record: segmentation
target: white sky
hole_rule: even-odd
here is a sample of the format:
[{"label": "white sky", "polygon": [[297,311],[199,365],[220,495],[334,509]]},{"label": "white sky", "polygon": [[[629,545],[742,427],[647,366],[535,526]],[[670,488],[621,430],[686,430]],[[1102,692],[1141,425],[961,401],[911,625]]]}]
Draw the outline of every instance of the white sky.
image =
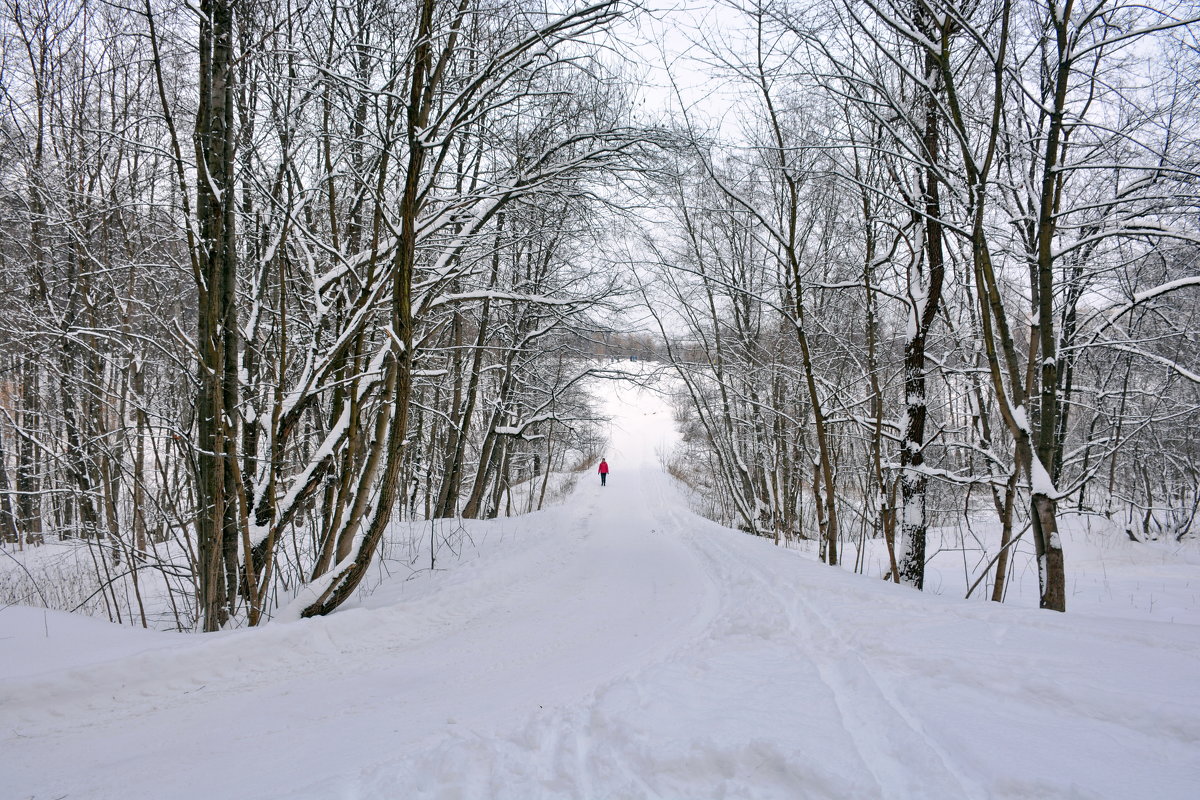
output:
[{"label": "white sky", "polygon": [[707,58],[705,43],[731,36],[740,24],[739,15],[728,5],[718,2],[693,2],[683,2],[652,5],[620,28],[617,35],[633,68],[642,78],[639,96],[645,121],[649,122],[684,109],[693,121],[720,126],[720,122],[730,110],[737,92],[705,65]]}]

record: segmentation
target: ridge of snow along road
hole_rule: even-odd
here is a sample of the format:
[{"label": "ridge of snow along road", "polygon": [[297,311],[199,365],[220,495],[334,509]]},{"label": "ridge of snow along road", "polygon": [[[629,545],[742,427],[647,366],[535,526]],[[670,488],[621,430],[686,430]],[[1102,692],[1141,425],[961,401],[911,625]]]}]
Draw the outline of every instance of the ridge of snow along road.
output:
[{"label": "ridge of snow along road", "polygon": [[28,608],[0,609],[0,796],[27,798],[503,798],[896,798],[1193,797],[1200,774],[1200,692],[1195,691],[1200,626],[1075,614],[1061,615],[924,594],[838,570],[695,516],[656,460],[674,439],[668,405],[651,391],[606,380],[596,387],[612,420],[607,488],[588,472],[564,505],[520,518],[462,524],[476,544],[446,570],[386,581],[373,595],[330,617],[205,636],[153,634]]}]

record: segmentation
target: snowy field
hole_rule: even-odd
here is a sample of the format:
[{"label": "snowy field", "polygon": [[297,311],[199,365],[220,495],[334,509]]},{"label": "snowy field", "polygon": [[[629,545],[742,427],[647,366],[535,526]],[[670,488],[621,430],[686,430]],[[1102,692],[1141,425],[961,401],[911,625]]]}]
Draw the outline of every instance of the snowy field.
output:
[{"label": "snowy field", "polygon": [[924,594],[818,564],[809,557],[698,519],[660,467],[658,452],[672,443],[670,409],[652,393],[613,383],[601,386],[612,421],[609,487],[586,474],[562,505],[526,517],[460,525],[460,558],[439,560],[439,570],[397,573],[356,604],[325,618],[203,636],[155,633],[23,606],[0,609],[0,798],[240,799],[577,798],[1190,798],[1200,796],[1200,567],[1194,551],[1068,537],[1068,568],[1077,574],[1068,615],[960,599],[948,565],[945,592]]}]

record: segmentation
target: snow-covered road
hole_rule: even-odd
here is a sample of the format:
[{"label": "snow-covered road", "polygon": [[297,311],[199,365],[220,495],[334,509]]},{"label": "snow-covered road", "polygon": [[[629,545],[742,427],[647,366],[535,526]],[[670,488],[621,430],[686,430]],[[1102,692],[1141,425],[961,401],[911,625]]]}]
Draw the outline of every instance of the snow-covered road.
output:
[{"label": "snow-covered road", "polygon": [[320,619],[202,637],[146,633],[29,609],[0,609],[0,797],[7,798],[711,798],[1194,797],[1200,780],[1200,627],[1054,614],[920,594],[836,570],[693,516],[657,462],[656,451],[671,440],[669,410],[656,396],[612,383],[606,390],[613,419],[609,487],[588,474],[564,506],[475,528],[473,555],[441,572],[386,583],[360,606]]}]

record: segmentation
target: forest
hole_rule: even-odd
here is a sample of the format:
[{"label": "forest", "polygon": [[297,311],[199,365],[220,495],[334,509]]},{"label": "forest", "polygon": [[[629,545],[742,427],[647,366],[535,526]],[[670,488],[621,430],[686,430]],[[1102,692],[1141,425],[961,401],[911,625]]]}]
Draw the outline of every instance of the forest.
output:
[{"label": "forest", "polygon": [[[604,448],[604,413],[586,388],[620,359],[649,359],[664,376],[684,446],[661,457],[707,516],[785,547],[811,542],[828,565],[861,571],[864,542],[887,548],[886,578],[921,589],[935,531],[988,525],[998,536],[979,545],[971,590],[1001,602],[1015,547],[1033,547],[1043,609],[1066,611],[1070,568],[1059,533],[1064,517],[1086,517],[1135,542],[1194,538],[1200,501],[1200,321],[1195,314],[1200,277],[1200,30],[1192,3],[1115,0],[722,0],[689,22],[629,0],[199,0],[4,0],[0,10],[0,537],[6,557],[65,544],[88,554],[76,594],[47,597],[50,578],[6,569],[0,601],[86,610],[127,624],[201,631],[262,624],[289,603],[309,617],[328,614],[354,595],[397,522],[502,517],[542,506],[563,474],[592,467]],[[147,608],[141,587],[154,586],[169,610]]]}]

